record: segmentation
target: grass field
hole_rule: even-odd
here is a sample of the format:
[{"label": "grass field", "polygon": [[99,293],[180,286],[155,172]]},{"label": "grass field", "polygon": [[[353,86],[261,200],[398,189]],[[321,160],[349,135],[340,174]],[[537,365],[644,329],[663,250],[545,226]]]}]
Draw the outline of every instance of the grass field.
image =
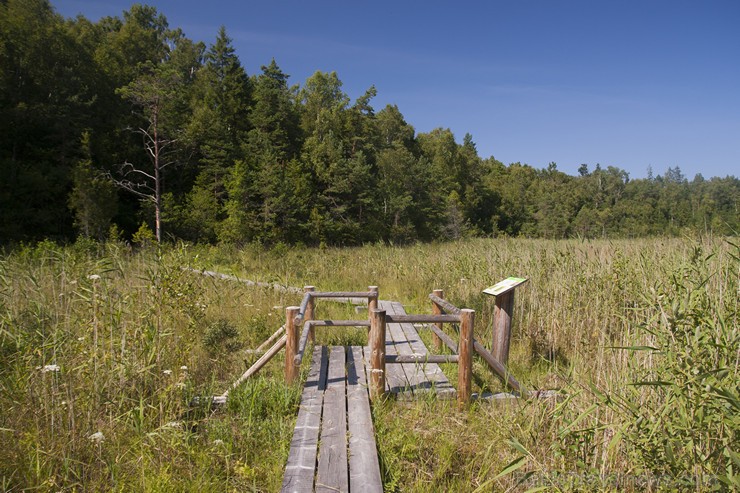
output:
[{"label": "grass field", "polygon": [[[610,241],[480,240],[406,246],[374,245],[348,249],[233,248],[178,245],[132,251],[126,245],[82,243],[62,248],[47,242],[0,256],[0,488],[11,491],[210,491],[277,491],[280,486],[301,389],[283,384],[281,355],[233,394],[225,409],[189,408],[192,397],[219,394],[251,363],[244,349],[256,347],[283,323],[285,306],[300,304],[300,295],[195,275],[182,267],[206,268],[250,279],[300,287],[310,284],[321,290],[362,290],[378,284],[382,298],[402,301],[408,313],[431,313],[428,293],[439,287],[456,306],[476,309],[476,337],[490,345],[493,300],[480,291],[510,275],[530,278],[517,292],[510,369],[527,388],[561,390],[561,402],[523,401],[508,405],[477,403],[463,413],[452,403],[429,400],[406,405],[389,402],[372,409],[386,491],[522,491],[539,487],[554,491],[719,491],[737,489],[740,483],[739,350],[740,250],[735,239],[687,238]],[[483,363],[474,361],[474,391],[504,390]],[[356,318],[352,307],[319,302],[316,309],[320,318]],[[319,343],[344,343],[362,339],[362,331],[335,335],[320,333]]]}]

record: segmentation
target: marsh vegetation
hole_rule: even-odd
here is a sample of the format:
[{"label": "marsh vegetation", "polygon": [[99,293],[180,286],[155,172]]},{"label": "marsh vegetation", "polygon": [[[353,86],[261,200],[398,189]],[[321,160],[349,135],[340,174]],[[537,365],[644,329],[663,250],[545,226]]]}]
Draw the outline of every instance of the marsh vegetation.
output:
[{"label": "marsh vegetation", "polygon": [[[729,490],[738,486],[738,381],[740,250],[735,242],[716,238],[617,241],[477,240],[400,247],[382,244],[346,249],[235,248],[179,245],[133,251],[123,244],[82,241],[64,248],[48,242],[15,250],[0,257],[0,472],[3,490],[59,490],[172,491],[238,490],[275,491],[280,487],[301,390],[283,383],[280,355],[237,391],[221,411],[189,407],[193,397],[220,394],[253,358],[243,350],[256,347],[282,324],[285,306],[300,303],[300,295],[195,275],[182,267],[204,268],[289,286],[314,285],[323,290],[353,290],[379,284],[382,298],[402,301],[409,313],[431,313],[428,292],[441,287],[456,305],[477,310],[476,337],[489,345],[493,303],[481,290],[510,275],[527,276],[531,281],[517,292],[510,369],[529,389],[560,389],[562,401],[521,400],[505,405],[478,402],[462,413],[451,403],[429,399],[409,404],[374,405],[373,415],[385,487],[388,491],[495,491],[546,487],[553,491]],[[474,362],[474,391],[504,390],[482,362]],[[319,302],[316,310],[321,318],[356,318],[353,307]],[[363,332],[324,332],[318,334],[318,343],[350,343],[363,338]]]}]

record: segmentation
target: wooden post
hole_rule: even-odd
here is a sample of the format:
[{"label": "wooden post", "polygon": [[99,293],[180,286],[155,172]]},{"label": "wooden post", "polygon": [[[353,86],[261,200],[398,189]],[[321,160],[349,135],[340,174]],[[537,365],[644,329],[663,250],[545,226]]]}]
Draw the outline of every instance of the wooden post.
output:
[{"label": "wooden post", "polygon": [[286,307],[286,322],[285,326],[286,334],[285,361],[285,373],[286,383],[291,384],[298,378],[298,365],[295,364],[295,357],[297,353],[299,341],[299,330],[295,323],[295,319],[299,312],[300,308],[296,306]]},{"label": "wooden post", "polygon": [[475,315],[475,311],[470,309],[462,309],[460,315],[461,319],[460,328],[460,342],[458,348],[459,357],[458,366],[458,407],[462,409],[469,405],[472,389],[471,381],[472,377],[473,332]]},{"label": "wooden post", "polygon": [[513,313],[514,301],[514,294],[515,290],[513,289],[496,296],[495,301],[493,324],[492,353],[496,360],[505,366],[508,364],[511,333],[511,322]]},{"label": "wooden post", "polygon": [[374,402],[377,398],[382,398],[385,392],[385,387],[386,381],[385,376],[386,363],[385,365],[386,347],[386,310],[373,309],[370,313],[370,318],[371,324],[369,340],[371,367],[370,383],[369,387],[370,395]]},{"label": "wooden post", "polygon": [[[310,297],[304,314],[304,322],[313,320],[314,318],[315,301],[313,297]],[[313,326],[309,329],[308,340],[309,342],[314,343],[315,341],[315,335]],[[314,286],[304,286],[304,293],[308,293],[316,291]]]},{"label": "wooden post", "polygon": [[[433,342],[435,350],[438,352],[440,351],[442,346],[442,342],[438,335],[434,332],[432,332],[433,336]],[[433,302],[432,310],[434,315],[438,315],[442,314],[442,309],[436,304],[438,303]],[[440,289],[434,289],[433,292],[434,295],[440,298],[444,298],[444,291]],[[436,323],[437,328],[441,331],[442,329],[442,323]]]},{"label": "wooden post", "polygon": [[368,313],[372,313],[372,309],[373,310],[378,308],[378,297],[377,295],[379,291],[377,286],[369,286],[368,289],[371,292],[377,293],[376,294],[375,298],[369,298],[368,301]]}]

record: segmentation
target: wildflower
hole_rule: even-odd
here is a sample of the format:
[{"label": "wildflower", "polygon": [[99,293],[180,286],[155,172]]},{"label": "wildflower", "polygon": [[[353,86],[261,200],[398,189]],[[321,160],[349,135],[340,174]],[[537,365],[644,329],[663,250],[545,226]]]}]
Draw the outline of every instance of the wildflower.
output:
[{"label": "wildflower", "polygon": [[184,365],[180,367],[180,370],[184,371],[188,371],[188,367],[185,365]]},{"label": "wildflower", "polygon": [[99,280],[101,278],[100,275],[94,274],[92,274],[87,276],[87,278],[90,280],[94,280],[92,281]]},{"label": "wildflower", "polygon": [[172,370],[167,369],[163,371],[164,375],[170,375],[172,374]]},{"label": "wildflower", "polygon": [[58,365],[54,364],[49,364],[51,365],[46,365],[41,368],[42,373],[51,372],[58,372],[60,371],[60,367]]},{"label": "wildflower", "polygon": [[98,432],[91,434],[88,438],[93,442],[99,445],[100,444],[105,440],[105,436],[102,432],[98,431]]}]

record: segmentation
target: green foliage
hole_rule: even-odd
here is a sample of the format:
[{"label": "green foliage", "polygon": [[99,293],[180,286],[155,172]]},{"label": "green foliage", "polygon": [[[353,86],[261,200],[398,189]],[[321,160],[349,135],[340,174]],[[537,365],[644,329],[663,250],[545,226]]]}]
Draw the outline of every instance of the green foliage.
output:
[{"label": "green foliage", "polygon": [[216,354],[222,351],[231,352],[238,350],[242,346],[241,341],[238,340],[239,332],[237,328],[227,320],[220,319],[209,324],[206,329],[203,335],[203,344],[211,354]]},{"label": "green foliage", "polygon": [[[642,352],[647,352],[648,356],[637,355],[633,358],[634,392],[626,395],[625,404],[630,412],[624,436],[645,468],[657,475],[668,474],[679,482],[719,485],[718,481],[726,487],[740,488],[740,465],[738,461],[738,444],[740,440],[740,397],[738,383],[737,351],[740,346],[739,315],[736,301],[711,297],[706,287],[711,277],[720,276],[728,281],[723,288],[735,293],[739,290],[740,247],[734,246],[717,272],[709,269],[709,257],[697,246],[690,263],[670,275],[665,283],[658,284],[649,299],[654,315],[641,327],[648,341]],[[652,364],[645,368],[644,361],[651,358]]]},{"label": "green foliage", "polygon": [[134,234],[132,238],[132,242],[136,245],[143,247],[151,246],[156,240],[154,233],[148,225],[144,222],[142,222],[138,230]]},{"label": "green foliage", "polygon": [[[576,177],[558,171],[556,162],[541,170],[517,162],[506,165],[492,158],[480,159],[472,135],[464,135],[460,143],[448,128],[417,134],[396,106],[389,105],[376,113],[371,103],[378,91],[372,86],[353,102],[344,92],[338,73],[315,72],[301,86],[288,86],[288,77],[273,59],[259,75],[248,77],[223,26],[210,47],[191,41],[152,6],[134,5],[120,17],[62,19],[45,0],[10,0],[0,5],[0,211],[0,237],[4,243],[51,238],[68,240],[79,234],[102,239],[111,221],[128,236],[135,232],[141,217],[154,225],[156,237],[204,242],[354,245],[383,240],[397,243],[495,235],[553,238],[640,237],[655,235],[711,234],[732,235],[740,231],[740,181],[733,177],[688,180],[677,166],[668,168],[663,175],[634,180],[618,167],[582,164]],[[104,176],[112,177],[126,193],[116,194]]]}]

